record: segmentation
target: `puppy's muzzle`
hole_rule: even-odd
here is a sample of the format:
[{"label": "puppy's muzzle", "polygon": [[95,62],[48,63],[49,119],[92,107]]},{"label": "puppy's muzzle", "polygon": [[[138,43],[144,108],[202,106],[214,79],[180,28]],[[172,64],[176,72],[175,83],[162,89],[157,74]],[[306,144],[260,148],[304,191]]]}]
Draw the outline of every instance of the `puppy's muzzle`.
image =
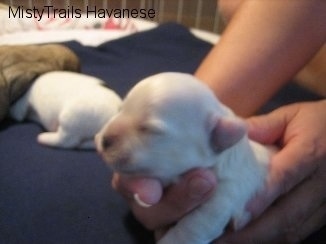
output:
[{"label": "puppy's muzzle", "polygon": [[124,149],[120,143],[122,139],[118,137],[120,136],[114,135],[106,135],[100,138],[99,137],[100,149],[98,150],[105,160],[114,170],[123,172],[124,171],[128,171],[129,166],[130,162],[130,154],[125,150]]},{"label": "puppy's muzzle", "polygon": [[106,151],[113,147],[117,142],[119,140],[117,136],[111,135],[106,135],[101,138],[101,146],[103,151]]}]

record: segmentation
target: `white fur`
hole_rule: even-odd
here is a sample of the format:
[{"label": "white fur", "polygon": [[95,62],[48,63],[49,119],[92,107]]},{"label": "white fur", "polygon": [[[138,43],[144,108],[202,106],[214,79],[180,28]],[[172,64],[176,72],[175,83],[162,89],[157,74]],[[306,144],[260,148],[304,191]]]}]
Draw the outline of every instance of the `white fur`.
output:
[{"label": "white fur", "polygon": [[179,176],[190,169],[197,167],[211,167],[217,175],[218,185],[216,192],[207,202],[180,220],[175,227],[171,228],[158,243],[163,244],[206,244],[221,235],[228,223],[232,220],[236,230],[244,226],[250,219],[250,214],[246,211],[245,206],[250,199],[264,184],[271,153],[267,148],[248,139],[245,124],[241,119],[236,117],[233,112],[218,101],[210,89],[191,75],[176,73],[163,73],[148,78],[140,82],[131,90],[123,102],[120,112],[109,121],[96,137],[97,148],[107,163],[115,170],[125,174],[156,177],[166,185],[171,183]]},{"label": "white fur", "polygon": [[79,148],[88,149],[95,148],[94,136],[113,115],[116,114],[121,104],[121,99],[116,93],[104,86],[104,82],[94,77],[77,73],[62,71],[53,71],[45,74],[37,78],[28,91],[11,107],[10,112],[11,117],[19,121],[27,119],[40,123],[48,132],[41,133],[37,138],[39,143],[49,146],[67,148]]}]

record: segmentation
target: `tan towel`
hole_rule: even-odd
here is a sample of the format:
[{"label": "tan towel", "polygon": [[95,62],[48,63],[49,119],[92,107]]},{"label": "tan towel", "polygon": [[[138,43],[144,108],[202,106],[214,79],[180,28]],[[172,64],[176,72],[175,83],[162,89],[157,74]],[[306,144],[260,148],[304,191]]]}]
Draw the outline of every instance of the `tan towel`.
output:
[{"label": "tan towel", "polygon": [[5,117],[8,111],[10,104],[19,98],[29,87],[37,76],[50,71],[59,70],[79,71],[79,58],[69,49],[63,45],[53,44],[48,45],[20,45],[12,46],[10,45],[0,46],[0,121]]}]

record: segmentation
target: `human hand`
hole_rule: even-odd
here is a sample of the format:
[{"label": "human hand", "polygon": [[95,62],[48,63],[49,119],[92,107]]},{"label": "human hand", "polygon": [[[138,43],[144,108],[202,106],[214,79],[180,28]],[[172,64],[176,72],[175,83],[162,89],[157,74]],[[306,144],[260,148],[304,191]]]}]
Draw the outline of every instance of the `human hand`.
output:
[{"label": "human hand", "polygon": [[296,243],[301,241],[321,227],[326,224],[326,104],[326,100],[317,102],[296,104],[283,107],[267,115],[249,118],[249,133],[252,139],[268,144],[279,143],[282,149],[272,158],[268,181],[266,189],[248,204],[249,211],[256,217],[261,215],[242,230],[224,235],[217,243]]},{"label": "human hand", "polygon": [[[132,178],[119,174],[114,174],[112,182],[113,188],[123,195],[127,200],[135,217],[147,228],[161,233],[166,228],[174,223],[195,208],[206,201],[214,191],[216,184],[216,178],[213,172],[207,169],[194,169],[182,176],[177,183],[165,189],[163,195],[163,189],[160,183],[156,179],[140,178]],[[145,207],[140,205],[133,197],[136,192],[143,203],[142,205],[153,205],[150,207]]]}]

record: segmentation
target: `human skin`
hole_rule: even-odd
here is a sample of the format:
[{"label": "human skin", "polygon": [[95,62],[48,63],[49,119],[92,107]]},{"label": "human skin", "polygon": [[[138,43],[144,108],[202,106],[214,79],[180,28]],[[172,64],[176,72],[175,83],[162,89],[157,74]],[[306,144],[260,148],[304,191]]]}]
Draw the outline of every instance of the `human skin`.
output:
[{"label": "human skin", "polygon": [[[258,109],[302,68],[317,52],[326,41],[326,2],[318,0],[302,0],[294,1],[290,0],[282,1],[278,0],[273,1],[249,0],[241,3],[218,43],[213,48],[201,64],[195,74],[200,79],[209,85],[221,101],[233,109],[238,115],[247,116],[251,115]],[[254,94],[254,99],[247,98]]]}]

